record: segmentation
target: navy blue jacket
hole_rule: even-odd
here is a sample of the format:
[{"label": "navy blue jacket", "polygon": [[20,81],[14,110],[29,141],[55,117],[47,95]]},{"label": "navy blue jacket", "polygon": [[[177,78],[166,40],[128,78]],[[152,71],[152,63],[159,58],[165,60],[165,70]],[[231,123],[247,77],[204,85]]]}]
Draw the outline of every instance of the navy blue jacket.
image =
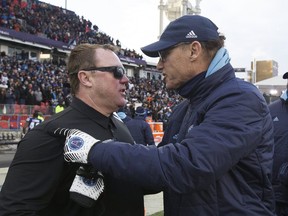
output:
[{"label": "navy blue jacket", "polygon": [[267,104],[258,89],[254,85],[236,78],[232,65],[228,64],[218,71],[205,78],[200,79],[196,77],[189,81],[185,86],[183,94],[187,99],[175,108],[170,119],[160,148],[140,145],[124,145],[120,142],[102,143],[95,145],[90,151],[89,160],[96,168],[110,174],[119,179],[128,179],[136,184],[156,190],[164,190],[164,204],[165,216],[225,216],[229,215],[238,216],[269,216],[274,215],[274,196],[271,183],[273,151],[273,125]]},{"label": "navy blue jacket", "polygon": [[[274,152],[273,175],[273,184],[275,195],[276,202],[279,202],[288,204],[288,181],[286,182],[280,183],[279,178],[279,170],[281,165],[288,162],[288,103],[281,98],[280,98],[269,105],[270,110],[274,125],[274,136],[275,148]],[[288,176],[288,172],[284,175]]]},{"label": "navy blue jacket", "polygon": [[122,121],[125,123],[129,130],[132,136],[137,144],[150,145],[155,145],[153,134],[151,129],[149,125],[145,120],[144,117],[138,116],[134,117],[134,119],[133,119],[128,116]]}]

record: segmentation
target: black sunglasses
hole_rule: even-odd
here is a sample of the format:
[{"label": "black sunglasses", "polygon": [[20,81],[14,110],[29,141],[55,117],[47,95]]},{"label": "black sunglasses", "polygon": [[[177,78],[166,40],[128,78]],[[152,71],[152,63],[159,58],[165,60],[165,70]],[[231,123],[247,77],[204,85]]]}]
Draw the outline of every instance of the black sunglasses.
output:
[{"label": "black sunglasses", "polygon": [[123,77],[126,73],[126,71],[123,67],[117,66],[111,66],[107,67],[93,67],[84,69],[80,69],[86,71],[91,71],[95,70],[96,71],[109,72],[113,72],[113,74],[114,78],[119,79],[119,80],[123,78]]}]

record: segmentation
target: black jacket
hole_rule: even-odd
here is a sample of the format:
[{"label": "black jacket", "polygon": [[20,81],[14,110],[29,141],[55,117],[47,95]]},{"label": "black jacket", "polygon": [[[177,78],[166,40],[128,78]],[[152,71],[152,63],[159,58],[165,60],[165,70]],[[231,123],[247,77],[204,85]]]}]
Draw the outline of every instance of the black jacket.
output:
[{"label": "black jacket", "polygon": [[128,130],[123,123],[113,116],[111,118],[114,125],[113,133],[108,129],[108,125],[110,118],[104,116],[85,104],[79,99],[75,98],[71,105],[63,111],[53,116],[27,133],[23,139],[19,144],[17,151],[8,172],[0,194],[0,216],[22,215],[61,216],[91,216],[144,216],[143,194],[141,189],[130,183],[125,182],[112,178],[108,175],[104,176],[105,189],[93,208],[85,209],[69,199],[69,190],[79,165],[65,162],[63,158],[63,154],[64,138],[54,137],[50,135],[49,131],[53,131],[57,128],[77,128],[101,140],[105,140],[113,138],[117,140],[133,143],[133,139],[130,135]]}]

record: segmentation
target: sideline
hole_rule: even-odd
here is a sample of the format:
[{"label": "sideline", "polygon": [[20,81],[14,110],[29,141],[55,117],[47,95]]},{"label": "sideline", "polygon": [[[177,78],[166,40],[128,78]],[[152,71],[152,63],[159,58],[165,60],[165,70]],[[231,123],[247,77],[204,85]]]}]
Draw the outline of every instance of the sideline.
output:
[{"label": "sideline", "polygon": [[6,168],[0,168],[0,192],[2,187],[2,186],[6,177],[7,171],[8,171],[8,167],[4,167]]},{"label": "sideline", "polygon": [[7,167],[3,168],[0,168],[0,174],[6,174],[9,168]]},{"label": "sideline", "polygon": [[8,167],[4,167],[6,168],[0,168],[0,188],[1,190],[2,185],[3,184],[6,177],[6,175],[8,171]]}]

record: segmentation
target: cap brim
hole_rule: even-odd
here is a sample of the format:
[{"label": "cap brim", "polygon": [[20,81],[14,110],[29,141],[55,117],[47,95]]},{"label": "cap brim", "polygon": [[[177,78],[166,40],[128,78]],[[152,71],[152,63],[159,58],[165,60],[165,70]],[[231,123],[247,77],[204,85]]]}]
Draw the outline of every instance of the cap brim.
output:
[{"label": "cap brim", "polygon": [[144,54],[150,57],[159,57],[159,56],[158,52],[169,48],[169,47],[173,46],[178,43],[176,42],[166,41],[162,41],[160,40],[158,41],[153,43],[149,45],[142,47],[141,49]]},{"label": "cap brim", "polygon": [[283,75],[283,79],[288,79],[288,72],[287,72]]}]

